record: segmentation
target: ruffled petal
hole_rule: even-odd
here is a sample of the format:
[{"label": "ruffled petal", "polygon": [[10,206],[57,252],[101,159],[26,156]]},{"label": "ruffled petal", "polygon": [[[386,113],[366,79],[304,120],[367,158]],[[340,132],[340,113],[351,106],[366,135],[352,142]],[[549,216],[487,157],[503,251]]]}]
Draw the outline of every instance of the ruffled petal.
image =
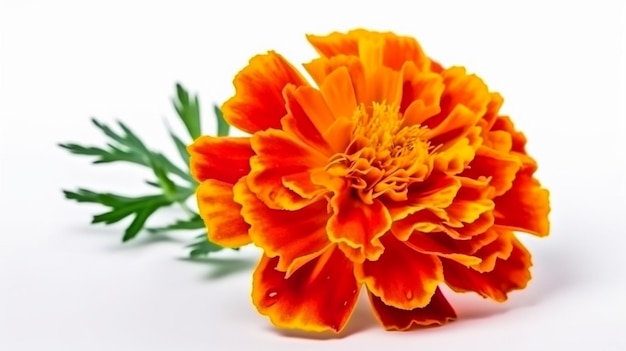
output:
[{"label": "ruffled petal", "polygon": [[250,169],[249,162],[254,153],[250,145],[250,138],[221,137],[201,136],[192,144],[188,148],[190,155],[190,167],[191,173],[197,181],[201,182],[208,179],[214,179],[233,184],[240,178],[248,173]]},{"label": "ruffled petal", "polygon": [[278,258],[270,258],[264,255],[254,273],[252,298],[254,304],[260,313],[269,317],[273,324],[281,328],[296,329],[319,332],[327,330],[339,332],[344,328],[354,309],[358,298],[359,287],[352,271],[352,263],[338,250],[330,248],[319,257],[309,262],[293,273],[290,277],[286,278],[284,273],[277,270]]},{"label": "ruffled petal", "polygon": [[320,92],[335,118],[351,118],[357,106],[357,101],[349,71],[346,67],[340,67],[328,75],[321,84],[320,88]]},{"label": "ruffled petal", "polygon": [[363,64],[359,58],[355,56],[338,55],[330,58],[323,57],[315,59],[308,63],[304,64],[305,69],[313,79],[318,86],[321,86],[327,76],[340,67],[344,67],[348,70],[357,101],[364,101],[366,92],[365,71]]},{"label": "ruffled petal", "polygon": [[359,254],[354,257],[355,251],[344,251],[350,258],[356,262],[362,262],[366,259],[371,260],[376,260],[383,253],[384,248],[380,241],[380,237],[384,235],[390,228],[392,223],[389,213],[380,200],[374,199],[371,205],[364,204],[362,201],[356,199],[352,196],[349,188],[345,188],[336,193],[331,199],[330,204],[333,210],[333,214],[328,222],[327,227],[328,238],[335,243],[341,243],[358,250]]},{"label": "ruffled petal", "polygon": [[380,62],[386,66],[398,71],[405,61],[412,61],[422,70],[426,70],[430,65],[430,61],[425,55],[418,43],[414,38],[405,36],[399,36],[392,33],[386,33],[372,32],[360,29],[344,33],[334,32],[325,36],[320,36],[308,35],[307,38],[313,47],[322,55],[326,57],[331,57],[342,54],[345,55],[359,55],[360,41],[368,41],[375,40],[379,42],[381,53]]},{"label": "ruffled petal", "polygon": [[234,201],[241,205],[241,215],[250,226],[248,233],[253,243],[264,250],[265,255],[280,258],[275,268],[282,272],[286,272],[287,277],[302,266],[312,259],[320,255],[322,251],[331,245],[326,235],[325,227],[329,216],[326,211],[326,200],[318,201],[300,210],[293,211],[275,210],[269,208],[250,191],[244,179],[235,184],[234,190]]},{"label": "ruffled petal", "polygon": [[246,132],[251,133],[270,128],[280,128],[280,120],[286,113],[285,104],[282,94],[283,88],[288,84],[293,84],[297,86],[308,84],[296,69],[280,55],[270,50],[267,54],[254,56],[250,61],[248,66],[238,73],[233,82],[237,93],[222,106],[224,117],[228,123]]},{"label": "ruffled petal", "polygon": [[493,270],[486,272],[480,272],[450,260],[442,259],[444,273],[446,282],[453,290],[461,292],[472,291],[486,298],[501,302],[506,300],[510,291],[525,288],[531,277],[529,269],[531,265],[531,258],[529,253],[519,241],[513,237],[511,238],[512,250],[507,260],[497,259]]},{"label": "ruffled petal", "polygon": [[517,157],[507,154],[498,152],[491,148],[485,147],[480,147],[474,159],[470,162],[469,166],[462,174],[463,176],[476,179],[480,177],[490,177],[490,185],[494,187],[494,195],[498,196],[503,194],[510,189],[516,176],[522,165],[521,161]]},{"label": "ruffled petal", "polygon": [[393,307],[386,304],[378,297],[370,293],[369,295],[370,301],[377,319],[387,330],[397,330],[404,331],[416,326],[424,326],[441,325],[445,323],[456,319],[457,315],[452,307],[438,287],[427,305],[421,308],[417,308],[410,310],[406,310]]},{"label": "ruffled petal", "polygon": [[[312,202],[312,198],[304,198],[283,184],[284,177],[308,171],[325,166],[326,156],[281,130],[270,129],[265,131],[255,133],[251,140],[252,148],[257,154],[249,160],[251,170],[247,178],[249,188],[270,208],[292,210],[301,208]],[[307,178],[299,178],[304,181]]]},{"label": "ruffled petal", "polygon": [[477,235],[467,240],[456,240],[452,238],[447,234],[443,232],[435,232],[425,233],[416,231],[407,239],[406,244],[413,249],[424,254],[434,255],[453,260],[466,266],[480,265],[483,258],[475,253],[498,238],[498,233],[492,230],[490,230],[482,234]]},{"label": "ruffled petal", "polygon": [[201,183],[197,189],[197,199],[200,215],[204,221],[208,229],[209,240],[221,246],[235,248],[249,244],[251,241],[248,233],[249,225],[245,222],[240,214],[241,206],[233,201],[233,185],[228,183],[217,180],[210,179]]},{"label": "ruffled petal", "polygon": [[406,310],[427,306],[437,287],[443,280],[443,274],[441,262],[436,256],[419,253],[390,235],[381,239],[386,249],[377,261],[366,261],[362,264],[355,266],[355,275],[358,281],[364,283],[370,292],[381,299],[387,305]]},{"label": "ruffled petal", "polygon": [[495,224],[511,228],[511,229],[530,233],[539,236],[547,236],[550,228],[548,216],[550,212],[549,197],[549,193],[547,189],[542,188],[540,184],[529,172],[521,171],[517,175],[510,190],[500,197],[495,198]]},{"label": "ruffled petal", "polygon": [[425,209],[440,210],[447,208],[453,201],[457,193],[461,187],[461,182],[459,178],[445,175],[435,176],[431,175],[427,180],[421,183],[417,183],[409,188],[407,200],[403,201],[390,201],[386,203],[392,218],[395,221],[401,220],[412,214]]}]

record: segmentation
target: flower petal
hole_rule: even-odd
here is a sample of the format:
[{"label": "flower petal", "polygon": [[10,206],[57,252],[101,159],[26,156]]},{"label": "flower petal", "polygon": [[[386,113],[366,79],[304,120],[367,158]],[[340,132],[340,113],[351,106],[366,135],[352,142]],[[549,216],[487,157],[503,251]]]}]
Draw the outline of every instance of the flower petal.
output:
[{"label": "flower petal", "polygon": [[444,80],[445,87],[440,100],[441,112],[433,117],[426,120],[424,124],[433,129],[446,119],[451,119],[450,114],[460,105],[464,106],[474,117],[471,122],[466,122],[474,125],[485,114],[491,98],[488,89],[482,80],[475,75],[467,73],[464,67],[453,67],[443,71],[442,76]]},{"label": "flower petal", "polygon": [[251,140],[252,148],[257,154],[250,159],[251,170],[247,178],[248,186],[269,208],[294,210],[306,206],[313,199],[303,198],[284,185],[283,179],[287,176],[304,172],[324,166],[326,162],[326,157],[314,149],[281,130],[270,129],[265,131],[255,133]]},{"label": "flower petal", "polygon": [[461,292],[469,291],[473,291],[486,298],[501,302],[507,300],[507,294],[513,290],[522,289],[526,286],[531,277],[529,270],[531,263],[531,258],[529,253],[519,241],[513,237],[512,242],[513,247],[509,257],[505,260],[498,258],[492,271],[482,273],[450,260],[442,259],[444,273],[446,282],[453,290]]},{"label": "flower petal", "polygon": [[353,88],[357,101],[365,101],[365,90],[366,86],[365,79],[365,73],[362,61],[356,56],[337,55],[330,58],[324,58],[324,57],[315,59],[310,62],[303,65],[305,69],[314,80],[318,86],[321,86],[327,76],[339,68],[344,67],[348,70],[351,80]]},{"label": "flower petal", "polygon": [[248,233],[249,225],[243,219],[240,214],[241,206],[233,201],[233,185],[219,180],[210,179],[201,183],[197,189],[197,198],[200,215],[204,221],[208,229],[209,240],[221,246],[235,248],[249,244],[251,241]]},{"label": "flower petal", "polygon": [[331,57],[341,54],[348,55],[359,55],[359,42],[362,40],[379,40],[382,47],[382,55],[381,60],[384,65],[398,71],[405,61],[412,61],[422,70],[426,70],[430,66],[430,62],[417,42],[414,38],[406,36],[399,36],[392,33],[386,33],[372,32],[360,29],[344,33],[334,32],[325,36],[320,36],[308,35],[307,39],[322,56]]},{"label": "flower petal", "polygon": [[250,169],[249,160],[254,154],[250,144],[250,138],[221,137],[201,136],[192,144],[188,148],[190,155],[190,169],[192,174],[197,181],[201,182],[208,179],[214,179],[233,184],[240,178],[248,173]]},{"label": "flower petal", "polygon": [[[361,262],[365,259],[372,260],[376,260],[383,253],[384,249],[380,241],[380,237],[384,235],[389,229],[392,223],[391,218],[388,211],[379,199],[374,199],[372,204],[368,205],[357,199],[352,196],[349,188],[345,188],[338,191],[331,199],[330,204],[334,212],[328,222],[327,227],[328,238],[333,242],[338,243],[343,243],[352,248],[359,249],[360,253],[359,257],[350,257]],[[351,254],[351,251],[345,254]]]},{"label": "flower petal", "polygon": [[399,309],[410,310],[428,305],[439,283],[443,282],[443,274],[441,262],[436,256],[419,253],[390,235],[382,238],[385,248],[384,252],[377,261],[366,261],[362,264],[355,266],[355,275],[358,281],[364,283],[372,294],[381,298],[384,303]]},{"label": "flower petal", "polygon": [[498,236],[497,232],[490,230],[480,235],[476,235],[468,240],[456,240],[452,238],[447,234],[443,232],[432,232],[428,233],[416,232],[412,233],[406,242],[407,245],[413,249],[424,254],[434,255],[453,260],[466,266],[479,265],[482,260],[480,256],[476,255],[476,252],[486,245],[496,240]]},{"label": "flower petal", "polygon": [[236,77],[233,82],[237,93],[223,105],[222,110],[225,118],[228,123],[246,132],[251,133],[270,128],[280,128],[280,120],[286,113],[285,104],[282,94],[283,88],[288,84],[293,84],[297,86],[308,84],[296,69],[280,55],[270,50],[267,54],[254,56],[249,63]]},{"label": "flower petal", "polygon": [[286,279],[285,273],[276,270],[279,258],[270,258],[264,255],[254,273],[252,298],[254,304],[260,313],[269,317],[273,324],[278,327],[318,332],[328,330],[339,332],[344,328],[352,313],[357,302],[359,288],[352,271],[352,263],[344,257],[340,250],[330,248],[319,257],[307,263]]},{"label": "flower petal", "polygon": [[428,72],[419,72],[415,65],[407,62],[403,67],[403,84],[402,101],[400,105],[400,111],[404,113],[404,125],[411,125],[420,124],[425,120],[439,113],[441,109],[439,105],[441,96],[445,87],[441,75]]},{"label": "flower petal", "polygon": [[539,182],[527,171],[520,171],[517,175],[510,190],[503,195],[494,199],[496,209],[494,213],[495,217],[495,224],[507,227],[514,230],[523,231],[539,236],[544,236],[548,235],[550,227],[548,217],[550,210],[548,190],[542,188]]},{"label": "flower petal", "polygon": [[409,188],[407,200],[391,202],[386,203],[392,218],[395,221],[401,220],[412,214],[425,209],[440,210],[448,207],[453,202],[454,198],[461,187],[461,182],[459,178],[450,176],[440,175],[439,176],[431,175],[428,179],[421,183],[416,183]]},{"label": "flower petal", "polygon": [[407,330],[414,326],[420,326],[441,325],[445,323],[456,319],[457,315],[452,307],[448,302],[442,292],[437,288],[430,301],[425,307],[408,310],[400,309],[387,305],[378,297],[370,293],[369,295],[370,301],[377,319],[387,330],[398,330],[402,331]]},{"label": "flower petal", "polygon": [[351,118],[357,106],[356,96],[348,69],[345,67],[339,67],[327,76],[321,84],[320,91],[325,101],[335,118]]},{"label": "flower petal", "polygon": [[470,163],[468,168],[462,173],[463,176],[476,179],[482,176],[486,177],[490,177],[490,185],[494,187],[494,195],[498,196],[503,194],[510,189],[512,185],[517,173],[522,165],[521,161],[517,157],[507,154],[499,152],[487,147],[481,146],[478,150],[476,155]]},{"label": "flower petal", "polygon": [[268,208],[255,194],[250,191],[244,179],[235,184],[234,190],[234,201],[241,205],[241,215],[250,226],[248,233],[253,243],[264,250],[265,255],[269,257],[280,257],[275,269],[286,273],[287,277],[309,261],[319,255],[331,244],[326,235],[325,227],[328,217],[326,210],[327,203],[325,199],[316,202],[302,209],[294,211],[276,210]]}]

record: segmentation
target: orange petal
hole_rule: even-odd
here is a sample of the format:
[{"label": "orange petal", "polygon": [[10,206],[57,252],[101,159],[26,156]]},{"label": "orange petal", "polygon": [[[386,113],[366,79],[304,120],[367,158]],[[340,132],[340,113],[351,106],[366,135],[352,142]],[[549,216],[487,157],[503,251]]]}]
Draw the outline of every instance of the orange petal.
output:
[{"label": "orange petal", "polygon": [[441,110],[439,114],[428,119],[423,123],[432,129],[436,127],[444,120],[449,117],[450,113],[459,105],[461,105],[468,109],[475,117],[474,124],[484,115],[491,98],[488,89],[481,79],[475,75],[471,74],[467,74],[465,69],[461,67],[452,67],[442,72],[445,87],[440,100]]},{"label": "orange petal", "polygon": [[381,59],[383,64],[395,70],[399,70],[405,61],[413,61],[420,69],[425,70],[430,66],[430,62],[417,42],[414,38],[405,36],[399,36],[391,32],[384,33],[372,32],[360,29],[344,33],[334,32],[326,36],[321,36],[307,35],[309,41],[320,54],[326,57],[332,57],[340,54],[349,55],[359,55],[359,42],[364,39],[369,40],[376,39],[380,41],[382,45],[382,55]]},{"label": "orange petal", "polygon": [[487,147],[480,147],[474,159],[469,163],[469,167],[461,175],[476,179],[482,176],[486,177],[490,177],[490,185],[494,187],[494,195],[498,196],[503,194],[510,189],[512,185],[517,173],[522,165],[520,160],[517,157],[499,152]]},{"label": "orange petal", "polygon": [[439,231],[443,230],[442,219],[438,216],[446,216],[445,212],[434,213],[431,209],[422,210],[412,214],[400,220],[394,221],[392,225],[392,231],[399,240],[404,241],[408,239],[412,235],[414,231],[427,232]]},{"label": "orange petal", "polygon": [[250,144],[250,138],[221,137],[201,136],[192,144],[188,148],[190,155],[190,167],[191,173],[197,181],[201,182],[207,179],[215,179],[233,184],[240,178],[248,173],[250,169],[249,164],[249,160],[254,154]]},{"label": "orange petal", "polygon": [[346,67],[340,67],[328,75],[321,85],[320,90],[323,97],[335,118],[346,118],[351,119],[357,106],[356,96],[354,90],[349,71]]},{"label": "orange petal", "polygon": [[403,331],[415,326],[422,326],[441,325],[445,323],[456,319],[457,315],[452,307],[448,302],[442,292],[437,288],[430,301],[425,307],[409,310],[399,309],[385,304],[381,299],[370,293],[369,295],[370,301],[377,319],[387,330],[398,330]]},{"label": "orange petal", "polygon": [[258,132],[252,137],[251,143],[256,155],[250,159],[251,170],[247,178],[248,186],[269,208],[295,210],[305,206],[313,200],[303,198],[285,186],[283,182],[284,177],[324,166],[326,162],[326,157],[310,147],[281,130],[270,129],[266,131]]},{"label": "orange petal", "polygon": [[241,209],[240,205],[234,202],[233,197],[233,186],[231,184],[217,180],[210,179],[201,183],[197,189],[197,198],[200,215],[204,221],[208,229],[209,240],[221,246],[235,248],[249,244],[251,242],[248,233],[249,225],[243,219],[240,213]]},{"label": "orange petal", "polygon": [[286,102],[288,114],[281,119],[281,125],[283,130],[295,138],[300,140],[307,144],[313,148],[329,155],[333,155],[333,152],[321,133],[317,128],[295,97],[296,87],[292,85],[289,85],[284,88],[283,95]]},{"label": "orange petal", "polygon": [[233,188],[235,201],[241,205],[241,215],[250,226],[249,234],[253,243],[264,250],[265,255],[272,257],[279,257],[276,269],[289,275],[312,259],[316,257],[331,244],[326,235],[325,227],[328,217],[326,210],[327,203],[325,199],[314,203],[297,211],[274,210],[269,208],[248,189],[247,183],[243,179]]},{"label": "orange petal", "polygon": [[490,100],[487,106],[486,112],[482,118],[478,123],[484,133],[489,132],[493,126],[496,120],[499,111],[504,101],[502,96],[498,93],[490,93]]},{"label": "orange petal", "polygon": [[521,171],[517,175],[510,190],[503,195],[494,199],[495,203],[495,224],[507,227],[514,230],[527,232],[539,236],[547,236],[550,228],[548,216],[550,212],[549,198],[549,194],[548,190],[541,188],[540,184],[529,172]]},{"label": "orange petal", "polygon": [[286,113],[285,104],[282,94],[283,88],[288,84],[293,84],[297,86],[308,84],[296,69],[280,55],[270,50],[267,54],[254,56],[250,61],[248,66],[238,73],[234,80],[236,94],[223,105],[222,109],[225,119],[232,125],[245,132],[252,133],[270,128],[280,128],[280,120]]},{"label": "orange petal", "polygon": [[497,239],[498,235],[496,231],[488,231],[480,235],[477,235],[468,240],[455,240],[445,233],[441,232],[436,232],[424,233],[415,231],[407,240],[406,244],[413,249],[424,254],[428,254],[450,259],[460,263],[466,266],[471,266],[480,264],[483,258],[476,254],[482,247]]},{"label": "orange petal", "polygon": [[439,283],[443,282],[443,274],[440,260],[435,256],[420,253],[412,249],[392,236],[386,236],[382,240],[386,250],[377,261],[366,261],[362,264],[355,266],[355,275],[358,281],[364,283],[370,292],[381,299],[386,304],[401,309],[410,310],[428,305]]},{"label": "orange petal", "polygon": [[441,110],[439,105],[441,96],[445,87],[441,75],[427,72],[419,72],[414,65],[407,63],[403,68],[403,84],[402,101],[400,105],[400,111],[404,113],[404,125],[411,125],[420,124],[425,120],[439,113]]},{"label": "orange petal", "polygon": [[482,138],[480,136],[480,127],[475,126],[470,129],[465,137],[458,138],[453,141],[444,144],[440,144],[440,150],[437,150],[434,156],[434,169],[449,175],[457,175],[467,168],[470,163],[474,158],[477,150],[482,142]]},{"label": "orange petal", "polygon": [[287,278],[284,273],[277,270],[278,258],[270,258],[264,255],[254,273],[252,298],[255,305],[260,313],[269,317],[273,324],[281,328],[296,329],[319,332],[327,330],[339,332],[344,328],[352,313],[358,298],[359,287],[352,272],[352,263],[344,257],[340,251],[330,247],[323,255],[307,263]]},{"label": "orange petal", "polygon": [[495,205],[492,199],[494,190],[489,185],[488,180],[475,180],[470,178],[458,177],[461,181],[463,185],[459,190],[450,206],[445,209],[449,216],[448,225],[457,228],[461,227],[466,223],[472,223],[479,219],[483,213],[493,210]]},{"label": "orange petal", "polygon": [[458,191],[461,187],[461,181],[456,177],[437,175],[439,176],[432,175],[427,180],[421,183],[416,183],[409,188],[407,200],[403,201],[390,202],[386,204],[394,221],[400,220],[416,212],[426,209],[440,210],[449,206],[452,202]]},{"label": "orange petal", "polygon": [[497,259],[507,260],[508,259],[513,249],[513,244],[512,240],[515,234],[511,231],[497,226],[495,226],[489,231],[497,233],[497,238],[493,241],[476,251],[474,255],[481,258],[481,262],[478,264],[472,265],[472,268],[480,272],[488,272],[494,270]]},{"label": "orange petal", "polygon": [[403,85],[401,73],[385,67],[380,67],[366,76],[367,83],[366,88],[366,97],[363,103],[367,106],[374,102],[379,103],[384,102],[389,105],[399,107],[402,99],[402,89]]},{"label": "orange petal", "polygon": [[295,99],[301,107],[304,112],[309,118],[311,122],[319,132],[323,134],[335,120],[333,113],[320,91],[310,86],[303,86],[296,89],[293,94]]},{"label": "orange petal", "polygon": [[511,238],[513,247],[509,257],[505,260],[497,259],[494,269],[491,271],[482,273],[450,260],[442,259],[444,273],[446,282],[453,290],[461,292],[469,291],[473,291],[486,298],[501,302],[507,299],[507,294],[513,290],[522,289],[526,286],[531,277],[529,270],[531,263],[531,258],[529,253],[517,239]]},{"label": "orange petal", "polygon": [[311,76],[318,86],[321,86],[323,82],[329,74],[341,67],[345,67],[349,73],[355,95],[358,101],[364,101],[365,97],[365,90],[366,86],[365,79],[365,73],[363,64],[359,58],[355,56],[338,55],[330,58],[317,58],[308,63],[303,65],[305,69]]},{"label": "orange petal", "polygon": [[[352,248],[358,249],[361,253],[359,257],[350,257],[361,262],[365,259],[372,260],[376,260],[382,253],[384,249],[380,241],[380,237],[388,231],[392,223],[391,218],[388,211],[382,203],[378,199],[374,199],[371,205],[365,204],[357,198],[353,197],[349,189],[341,189],[331,199],[330,204],[334,212],[328,222],[327,227],[328,238],[333,242],[338,243],[343,243]],[[352,252],[345,252],[349,255]]]}]

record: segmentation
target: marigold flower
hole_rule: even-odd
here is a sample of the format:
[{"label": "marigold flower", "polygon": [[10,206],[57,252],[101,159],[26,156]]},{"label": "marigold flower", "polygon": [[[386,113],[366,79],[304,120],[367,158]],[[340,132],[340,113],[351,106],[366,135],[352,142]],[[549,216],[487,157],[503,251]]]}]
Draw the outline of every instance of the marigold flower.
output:
[{"label": "marigold flower", "polygon": [[265,252],[253,275],[252,301],[260,313],[269,317],[276,326],[314,331],[341,331],[349,319],[363,285],[367,290],[375,316],[385,328],[404,330],[416,325],[440,325],[457,317],[439,288],[444,283],[455,291],[470,291],[497,301],[504,301],[511,290],[524,288],[530,278],[531,256],[514,234],[517,230],[544,237],[549,231],[548,193],[533,176],[538,166],[525,150],[526,139],[507,117],[497,114],[504,100],[498,93],[490,92],[481,79],[460,67],[445,68],[425,55],[415,38],[355,29],[349,32],[307,37],[320,56],[303,66],[314,81],[313,85],[276,51],[256,56],[234,79],[236,94],[222,106],[226,121],[251,135],[247,137],[201,137],[190,147],[192,171],[199,183],[197,200],[212,241],[231,248],[253,243]]}]

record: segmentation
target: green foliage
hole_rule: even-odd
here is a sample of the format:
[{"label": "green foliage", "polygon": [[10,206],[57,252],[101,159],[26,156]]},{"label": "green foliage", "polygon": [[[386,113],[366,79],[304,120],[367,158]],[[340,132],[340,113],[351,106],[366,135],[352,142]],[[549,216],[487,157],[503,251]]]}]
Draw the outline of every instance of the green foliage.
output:
[{"label": "green foliage", "polygon": [[[119,132],[93,118],[92,123],[109,139],[104,147],[94,146],[84,146],[73,142],[59,145],[73,154],[86,156],[95,158],[94,164],[103,164],[122,162],[139,165],[149,169],[156,179],[147,181],[149,185],[160,190],[155,194],[134,197],[105,192],[98,192],[81,188],[76,191],[63,190],[65,198],[82,203],[98,204],[107,208],[107,211],[93,216],[92,223],[103,223],[107,225],[119,222],[127,218],[132,218],[125,230],[122,239],[125,242],[133,239],[143,230],[153,234],[169,233],[174,231],[205,230],[193,243],[189,245],[191,258],[204,256],[224,248],[209,241],[204,223],[198,213],[188,208],[185,201],[195,193],[197,183],[190,174],[189,165],[190,156],[187,150],[187,144],[170,129],[169,133],[185,167],[178,166],[161,153],[148,148],[142,140],[124,123],[118,122]],[[202,135],[199,100],[197,96],[192,96],[178,83],[173,105],[190,138],[189,143]],[[175,204],[180,205],[189,217],[176,219],[172,224],[162,227],[147,227],[146,225],[151,216],[161,209]],[[218,107],[214,106],[215,117],[219,136],[227,136],[230,128]]]}]

